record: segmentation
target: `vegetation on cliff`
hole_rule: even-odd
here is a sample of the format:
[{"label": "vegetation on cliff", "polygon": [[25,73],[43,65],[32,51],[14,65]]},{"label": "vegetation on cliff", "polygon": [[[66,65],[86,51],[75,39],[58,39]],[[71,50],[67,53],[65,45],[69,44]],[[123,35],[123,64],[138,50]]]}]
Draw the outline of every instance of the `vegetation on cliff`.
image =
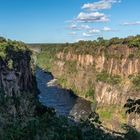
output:
[{"label": "vegetation on cliff", "polygon": [[110,75],[106,72],[104,71],[102,72],[97,74],[96,81],[98,82],[99,81],[107,83],[114,85],[122,83],[121,82],[121,77],[118,75]]},{"label": "vegetation on cliff", "polygon": [[[42,50],[40,54],[38,55],[37,60],[38,66],[45,70],[50,71],[54,74],[58,80],[58,83],[63,86],[62,87],[66,88],[70,88],[74,91],[79,95],[85,97],[86,95],[87,99],[94,100],[92,95],[91,98],[92,99],[85,94],[89,91],[93,91],[93,95],[94,94],[95,86],[95,82],[99,82],[99,81],[114,85],[121,84],[122,80],[122,78],[124,79],[121,72],[116,72],[119,74],[115,74],[110,71],[111,67],[110,65],[112,65],[112,71],[114,72],[117,70],[117,68],[115,68],[115,64],[111,64],[114,58],[114,63],[120,67],[121,67],[121,63],[125,63],[122,61],[133,61],[138,58],[139,58],[140,54],[140,35],[136,35],[138,36],[132,36],[122,39],[124,38],[113,38],[109,40],[106,40],[102,38],[101,37],[96,40],[92,41],[80,41],[76,43],[68,44],[70,43],[62,44],[51,44],[39,46]],[[132,47],[132,51],[128,49],[129,53],[125,53],[127,47],[131,49]],[[102,70],[101,69],[98,65],[100,66],[103,62],[104,64]],[[84,86],[80,81],[80,76],[81,76],[81,78],[84,83]],[[99,59],[97,62],[94,60]],[[114,68],[115,70],[113,71],[113,66]],[[88,79],[86,78],[88,75]],[[124,66],[127,67],[129,66]],[[59,72],[58,70],[59,67]]]},{"label": "vegetation on cliff", "polygon": [[140,74],[139,74],[135,76],[134,76],[132,80],[132,82],[135,90],[136,89],[138,92],[140,89]]},{"label": "vegetation on cliff", "polygon": [[[56,44],[47,44],[42,46],[38,46],[42,51],[38,55],[37,63],[39,67],[47,71],[51,71],[54,76],[58,79],[58,83],[64,88],[73,89],[74,93],[87,99],[93,102],[98,102],[98,106],[99,106],[98,110],[102,120],[104,121],[108,120],[114,124],[110,125],[109,123],[108,125],[111,129],[115,123],[117,128],[119,123],[120,127],[123,122],[127,122],[127,115],[123,115],[125,114],[123,107],[129,97],[134,98],[136,97],[139,98],[139,78],[140,68],[139,70],[140,64],[140,35],[136,36],[132,36],[125,38],[113,38],[108,40],[101,38],[96,39],[98,40],[90,41],[80,41],[76,43]],[[118,122],[114,123],[112,118],[116,114]],[[110,108],[111,105],[114,108]],[[130,119],[129,122],[133,122]]]}]

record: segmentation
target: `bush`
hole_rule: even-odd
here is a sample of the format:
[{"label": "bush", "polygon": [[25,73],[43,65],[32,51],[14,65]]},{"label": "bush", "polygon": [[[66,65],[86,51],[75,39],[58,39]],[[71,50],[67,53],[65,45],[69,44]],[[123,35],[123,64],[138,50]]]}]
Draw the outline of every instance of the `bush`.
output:
[{"label": "bush", "polygon": [[131,59],[135,58],[134,57],[134,54],[129,54],[128,58]]},{"label": "bush", "polygon": [[90,88],[86,91],[85,95],[86,99],[88,97],[93,99],[94,97],[94,93],[95,93],[94,89]]},{"label": "bush", "polygon": [[138,75],[134,77],[132,81],[133,85],[136,90],[140,90],[140,74],[138,74]]},{"label": "bush", "polygon": [[130,44],[128,44],[130,48],[131,48],[135,47],[140,48],[140,38],[136,38],[138,37],[135,38],[128,43]]}]

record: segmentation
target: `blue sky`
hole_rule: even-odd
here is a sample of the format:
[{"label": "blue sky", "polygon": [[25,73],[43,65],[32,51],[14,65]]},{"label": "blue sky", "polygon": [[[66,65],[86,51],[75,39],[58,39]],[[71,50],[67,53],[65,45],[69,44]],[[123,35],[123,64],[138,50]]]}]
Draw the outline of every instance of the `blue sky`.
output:
[{"label": "blue sky", "polygon": [[124,37],[132,35],[140,34],[140,0],[0,0],[0,35],[10,39],[21,40],[28,43],[53,43],[68,42],[72,42],[83,39],[86,40],[93,40],[102,35],[105,38],[109,38],[117,36],[118,37]]}]

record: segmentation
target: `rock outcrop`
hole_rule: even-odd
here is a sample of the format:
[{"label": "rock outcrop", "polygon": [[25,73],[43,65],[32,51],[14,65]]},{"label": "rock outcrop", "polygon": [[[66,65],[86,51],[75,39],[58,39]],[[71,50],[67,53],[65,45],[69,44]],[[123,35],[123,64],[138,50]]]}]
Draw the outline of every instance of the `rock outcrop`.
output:
[{"label": "rock outcrop", "polygon": [[[31,66],[31,56],[30,58],[31,53],[26,47],[24,44],[20,45],[17,41],[17,46],[12,42],[5,41],[0,44],[0,49],[3,44],[5,44],[4,49],[0,51],[5,53],[5,57],[0,56],[0,102],[1,106],[0,111],[1,115],[3,116],[6,121],[10,118],[14,120],[15,118],[22,117],[23,121],[25,117],[32,116],[33,116],[35,112],[35,106],[36,108],[35,99],[37,93],[36,90],[36,83]],[[5,115],[8,117],[4,117]]]}]

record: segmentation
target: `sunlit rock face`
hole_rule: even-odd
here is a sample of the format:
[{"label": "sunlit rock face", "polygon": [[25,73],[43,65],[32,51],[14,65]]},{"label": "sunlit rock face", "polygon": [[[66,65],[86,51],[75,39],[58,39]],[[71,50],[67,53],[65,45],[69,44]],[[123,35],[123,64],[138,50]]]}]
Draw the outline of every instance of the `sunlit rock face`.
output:
[{"label": "sunlit rock face", "polygon": [[140,130],[140,115],[135,113],[131,113],[130,115],[129,113],[127,120],[128,118],[128,124],[132,125],[133,126],[139,130]]},{"label": "sunlit rock face", "polygon": [[[94,83],[96,99],[97,100],[99,104],[109,104],[107,105],[116,104],[121,105],[123,106],[125,102],[128,98],[140,98],[140,94],[136,93],[131,93],[131,89],[132,85],[129,80],[128,77],[132,75],[136,75],[140,73],[140,59],[136,57],[130,58],[128,57],[132,54],[134,54],[137,52],[137,48],[128,48],[130,47],[123,45],[125,46],[118,47],[120,46],[112,46],[108,48],[107,53],[103,50],[99,50],[96,55],[82,54],[75,54],[70,52],[66,53],[61,52],[63,51],[57,53],[56,56],[59,59],[54,62],[55,65],[52,65],[52,73],[58,77],[62,75],[67,75],[68,71],[67,68],[66,63],[76,62],[75,66],[72,67],[76,67],[76,75],[74,71],[75,76],[73,77],[67,77],[69,83],[69,81],[70,81],[74,83],[78,89],[83,89],[87,88],[88,84],[87,85],[88,81],[89,80]],[[103,71],[107,71],[106,72],[112,75],[120,75],[122,78],[123,82],[124,83],[119,86],[113,85],[107,83],[101,82],[97,82],[96,79],[96,74]],[[58,70],[59,67],[59,72]]]},{"label": "sunlit rock face", "polygon": [[[78,52],[71,47],[67,51],[63,50],[59,51],[54,55],[54,59],[51,63],[51,71],[56,78],[60,79],[60,82],[64,87],[73,89],[74,90],[76,94],[85,98],[89,99],[88,96],[90,93],[90,99],[94,98],[97,102],[98,106],[102,107],[107,106],[109,107],[114,106],[123,108],[124,105],[129,98],[134,99],[139,99],[140,97],[140,91],[135,91],[137,90],[133,89],[132,79],[129,79],[129,77],[138,75],[140,72],[140,61],[139,52],[138,48],[130,48],[126,45],[112,45],[105,49],[100,47],[95,50],[95,52]],[[97,74],[103,72],[104,71],[107,73],[112,76],[117,75],[121,77],[122,81],[116,85],[102,81],[97,81]],[[134,118],[132,122],[130,123],[129,114],[127,119],[126,117],[126,122],[129,122],[129,124],[136,124],[139,122],[138,116]],[[140,128],[136,125],[134,125],[138,128]],[[119,122],[119,117],[118,120]]]},{"label": "sunlit rock face", "polygon": [[118,74],[124,76],[122,77],[126,77],[133,74],[137,74],[140,73],[140,59],[136,57],[132,58],[130,58],[130,55],[134,54],[137,52],[137,48],[130,48],[127,46],[120,46],[122,47],[116,46],[112,46],[108,48],[107,52],[106,52],[103,50],[99,50],[96,55],[82,54],[76,54],[69,52],[66,54],[62,52],[57,53],[56,56],[59,59],[63,62],[64,61],[76,61],[78,65],[81,65],[85,67],[88,66],[95,65],[96,70],[98,71],[102,71],[104,70],[111,74]]},{"label": "sunlit rock face", "polygon": [[[136,91],[131,91],[130,84],[129,86],[127,85],[123,87],[119,87],[110,85],[102,82],[98,82],[96,85],[95,91],[96,95],[96,101],[97,101],[99,106],[104,107],[104,106],[108,106],[108,109],[109,111],[111,106],[115,106],[119,107],[124,108],[124,105],[128,99],[133,99],[135,100],[140,99],[140,92]],[[126,120],[127,124],[128,124],[135,127],[136,129],[140,131],[140,115],[136,113],[133,112],[129,114],[128,112],[126,115]],[[115,120],[119,123],[120,119],[116,117]],[[114,125],[114,121],[111,125],[113,127]],[[119,114],[116,113],[117,117]],[[116,127],[113,128],[116,129]]]},{"label": "sunlit rock face", "polygon": [[137,91],[131,91],[131,89],[130,85],[119,86],[111,85],[106,83],[100,82],[99,81],[96,85],[95,89],[96,97],[97,102],[101,105],[118,105],[123,107],[127,100],[130,99],[140,99],[140,93]]}]

